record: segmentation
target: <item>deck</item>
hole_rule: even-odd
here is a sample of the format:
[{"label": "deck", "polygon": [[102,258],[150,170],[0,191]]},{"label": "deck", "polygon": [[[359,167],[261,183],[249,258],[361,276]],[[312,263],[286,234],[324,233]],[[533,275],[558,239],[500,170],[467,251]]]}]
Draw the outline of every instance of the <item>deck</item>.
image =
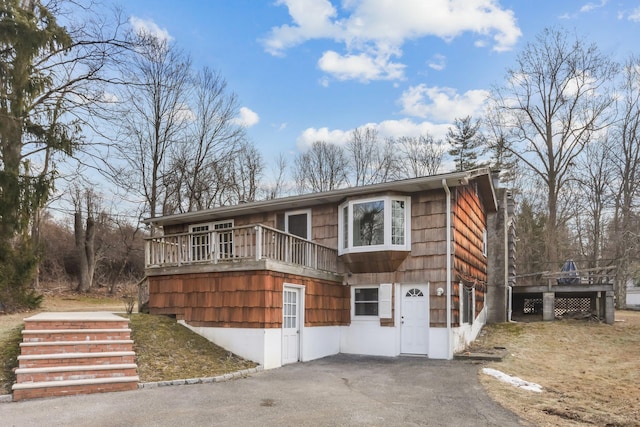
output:
[{"label": "deck", "polygon": [[580,313],[599,318],[610,324],[614,322],[614,295],[615,267],[606,267],[578,270],[567,272],[545,272],[526,275],[516,276],[516,283],[512,288],[513,312],[523,315],[542,315],[542,320],[550,320],[567,315]]},{"label": "deck", "polygon": [[261,224],[255,224],[246,226],[225,228],[217,230],[173,234],[147,238],[145,244],[145,263],[147,275],[174,274],[208,271],[225,271],[274,270],[297,273],[309,276],[336,279],[338,275],[338,255],[337,250]]}]

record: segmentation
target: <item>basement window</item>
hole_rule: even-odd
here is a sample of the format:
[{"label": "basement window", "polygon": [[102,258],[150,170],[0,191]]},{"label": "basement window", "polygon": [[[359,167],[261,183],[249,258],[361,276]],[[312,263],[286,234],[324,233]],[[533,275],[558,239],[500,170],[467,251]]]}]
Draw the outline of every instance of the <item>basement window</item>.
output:
[{"label": "basement window", "polygon": [[389,250],[399,250],[406,251],[410,250],[410,220],[411,216],[410,197],[398,196],[386,196],[378,198],[362,199],[349,201],[339,206],[338,216],[339,228],[339,254],[355,252],[363,252]]},{"label": "basement window", "polygon": [[378,316],[378,308],[379,304],[378,293],[378,287],[358,287],[353,289],[354,294],[353,297],[354,305],[353,310],[354,316],[360,317],[363,316]]}]

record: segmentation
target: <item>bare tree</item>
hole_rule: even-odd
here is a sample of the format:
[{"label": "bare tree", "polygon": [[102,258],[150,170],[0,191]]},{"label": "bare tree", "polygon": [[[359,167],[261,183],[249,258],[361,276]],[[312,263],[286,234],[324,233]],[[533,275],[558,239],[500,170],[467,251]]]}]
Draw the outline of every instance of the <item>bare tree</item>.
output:
[{"label": "bare tree", "polygon": [[142,196],[148,207],[150,217],[155,217],[161,212],[166,194],[164,183],[171,172],[168,168],[170,147],[182,141],[185,127],[190,116],[186,103],[191,63],[190,58],[174,45],[165,39],[160,39],[150,34],[142,32],[135,35],[135,40],[137,47],[124,71],[124,79],[130,83],[124,86],[123,102],[129,109],[118,119],[122,123],[120,147],[119,153],[124,165],[112,165],[112,174],[119,185]]},{"label": "bare tree", "polygon": [[272,175],[275,179],[272,184],[268,184],[264,187],[265,199],[270,200],[281,197],[286,192],[285,183],[285,178],[287,167],[287,159],[283,153],[279,153],[275,160],[275,163],[272,168]]},{"label": "bare tree", "polygon": [[369,127],[364,128],[356,128],[352,132],[346,148],[353,171],[352,177],[353,185],[358,186],[367,185],[376,183],[385,182],[393,178],[397,167],[395,153],[388,141],[381,143],[379,139],[377,130]]},{"label": "bare tree", "polygon": [[[95,192],[88,188],[82,189],[75,187],[75,193],[72,197],[75,209],[74,216],[74,229],[76,258],[78,263],[77,278],[78,282],[77,289],[80,292],[89,292],[92,287],[97,260],[95,243],[96,227],[97,201]],[[86,223],[83,222],[86,215]]]},{"label": "bare tree", "polygon": [[445,149],[441,141],[435,140],[433,136],[427,133],[416,137],[400,137],[396,143],[399,148],[401,155],[400,163],[404,163],[404,176],[407,178],[426,176],[437,174],[442,164],[445,152]]},{"label": "bare tree", "polygon": [[610,124],[609,110],[613,103],[613,96],[606,86],[613,80],[617,66],[594,45],[588,45],[578,38],[570,41],[566,32],[559,29],[545,29],[535,40],[527,45],[517,58],[517,67],[508,70],[506,85],[493,90],[493,109],[508,139],[508,149],[528,168],[541,178],[546,188],[547,207],[546,254],[550,262],[558,262],[558,232],[561,225],[559,203],[577,158],[591,140],[594,134]]},{"label": "bare tree", "polygon": [[484,154],[490,154],[489,165],[491,170],[499,175],[500,181],[514,187],[518,172],[518,162],[516,156],[509,149],[509,142],[505,134],[505,130],[494,120],[490,113],[485,121],[488,129],[485,139],[485,147]]},{"label": "bare tree", "polygon": [[615,142],[612,154],[614,160],[616,180],[620,183],[615,195],[615,208],[614,225],[615,255],[618,262],[618,276],[616,293],[618,306],[623,308],[626,304],[626,281],[629,276],[630,261],[635,255],[636,259],[640,251],[640,246],[636,229],[634,233],[634,219],[638,217],[633,208],[637,205],[637,199],[640,194],[640,57],[632,56],[626,62],[623,68],[618,111],[622,114],[615,128]]},{"label": "bare tree", "polygon": [[315,192],[320,192],[333,190],[339,188],[347,182],[346,172],[348,165],[348,161],[343,149],[339,146],[322,141],[316,141],[308,151],[300,154],[295,158],[293,174],[299,188],[300,194],[306,191]]},{"label": "bare tree", "polygon": [[604,137],[587,146],[583,155],[578,161],[578,167],[576,173],[576,178],[579,201],[574,204],[576,226],[575,230],[580,244],[582,255],[586,258],[588,267],[593,268],[600,266],[605,245],[605,237],[606,221],[605,212],[612,207],[613,164],[611,154],[611,140]]},{"label": "bare tree", "polygon": [[260,153],[253,143],[246,141],[240,145],[237,155],[234,156],[232,180],[232,184],[230,188],[236,199],[235,203],[240,203],[256,201],[260,178],[264,169],[264,164]]},{"label": "bare tree", "polygon": [[249,147],[244,141],[245,136],[244,128],[235,121],[238,111],[237,95],[228,91],[226,80],[219,74],[205,68],[198,75],[195,81],[196,100],[193,111],[195,118],[189,127],[187,139],[183,144],[181,156],[186,158],[185,198],[188,203],[187,211],[191,211],[211,207],[213,201],[220,198],[210,197],[214,194],[218,195],[233,188],[236,183],[233,176],[218,173],[215,181],[210,174],[222,170],[226,170],[243,151]]}]

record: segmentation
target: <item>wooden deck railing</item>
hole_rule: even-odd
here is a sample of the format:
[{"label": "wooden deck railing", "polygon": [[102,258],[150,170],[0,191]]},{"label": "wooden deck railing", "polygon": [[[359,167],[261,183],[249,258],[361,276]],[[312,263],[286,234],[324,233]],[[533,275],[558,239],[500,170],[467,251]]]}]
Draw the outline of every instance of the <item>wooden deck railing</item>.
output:
[{"label": "wooden deck railing", "polygon": [[557,285],[572,286],[578,287],[588,285],[612,285],[616,277],[616,268],[613,266],[602,267],[561,272],[548,272],[548,271],[515,276],[515,286],[529,286],[533,284],[543,284],[550,288]]},{"label": "wooden deck railing", "polygon": [[243,260],[260,260],[267,259],[334,273],[337,272],[337,250],[301,238],[263,225],[245,226],[198,232],[174,234],[147,238],[145,244],[145,262],[147,268],[155,268],[184,265],[239,262]]}]

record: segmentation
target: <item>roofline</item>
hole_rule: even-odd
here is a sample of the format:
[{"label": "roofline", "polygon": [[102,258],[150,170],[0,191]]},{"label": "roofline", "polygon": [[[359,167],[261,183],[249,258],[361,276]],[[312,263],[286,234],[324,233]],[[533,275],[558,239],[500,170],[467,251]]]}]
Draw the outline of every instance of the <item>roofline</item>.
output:
[{"label": "roofline", "polygon": [[485,199],[485,203],[491,203],[494,211],[498,205],[489,168],[479,168],[473,170],[440,174],[355,187],[344,188],[318,193],[312,193],[281,198],[243,203],[235,205],[217,207],[209,209],[197,211],[143,219],[143,224],[168,225],[189,222],[203,222],[212,217],[224,218],[258,212],[269,212],[294,208],[299,209],[329,203],[335,203],[349,196],[390,191],[416,192],[441,188],[444,180],[449,188],[465,185],[472,180],[476,180],[486,177],[487,181],[483,187]]}]

